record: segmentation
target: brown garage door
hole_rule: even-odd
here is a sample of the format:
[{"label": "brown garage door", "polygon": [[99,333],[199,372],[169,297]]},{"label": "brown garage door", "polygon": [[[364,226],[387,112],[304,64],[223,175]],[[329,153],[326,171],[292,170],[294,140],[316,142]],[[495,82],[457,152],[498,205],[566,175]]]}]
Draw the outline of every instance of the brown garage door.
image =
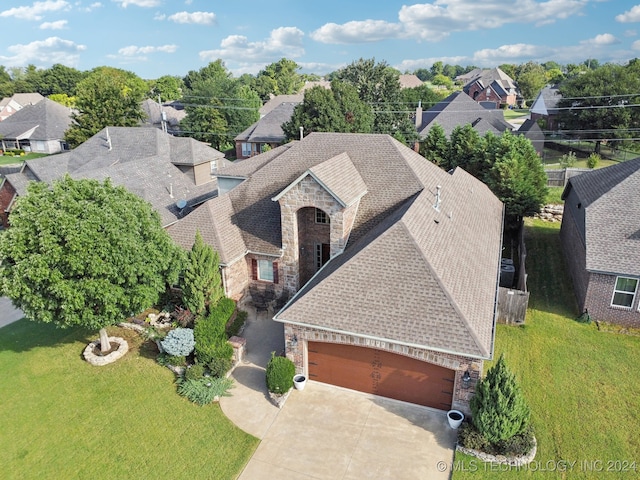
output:
[{"label": "brown garage door", "polygon": [[364,347],[317,342],[308,342],[308,366],[310,379],[368,393],[440,409],[447,410],[451,408],[455,372],[449,369],[393,353]]}]

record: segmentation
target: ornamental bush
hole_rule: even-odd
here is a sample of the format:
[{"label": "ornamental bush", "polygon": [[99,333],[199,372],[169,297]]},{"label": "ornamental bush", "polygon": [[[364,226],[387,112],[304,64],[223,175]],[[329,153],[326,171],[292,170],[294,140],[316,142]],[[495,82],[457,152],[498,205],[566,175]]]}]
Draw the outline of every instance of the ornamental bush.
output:
[{"label": "ornamental bush", "polygon": [[229,396],[228,391],[233,385],[233,380],[229,378],[214,378],[188,379],[179,377],[176,381],[178,385],[177,390],[178,394],[187,398],[192,402],[202,406],[213,402],[217,397],[224,396]]},{"label": "ornamental bush", "polygon": [[195,345],[194,334],[194,330],[187,328],[177,328],[170,331],[167,335],[161,342],[162,348],[168,355],[175,356],[188,356],[193,350]]},{"label": "ornamental bush", "polygon": [[200,379],[204,377],[205,369],[204,365],[198,364],[193,364],[186,369],[184,374],[186,379],[195,380]]},{"label": "ornamental bush", "polygon": [[601,159],[600,155],[596,153],[591,153],[587,159],[586,163],[588,168],[590,169],[594,169],[599,163]]},{"label": "ornamental bush", "polygon": [[492,444],[507,440],[525,431],[529,424],[530,410],[525,400],[513,374],[507,368],[502,354],[496,364],[489,369],[485,378],[478,384],[475,395],[470,402],[473,424],[480,433]]},{"label": "ornamental bush", "polygon": [[209,364],[217,359],[230,361],[233,355],[233,347],[229,344],[225,330],[227,322],[235,309],[235,301],[225,297],[220,300],[215,308],[205,317],[197,320],[194,328],[195,346],[195,352],[199,363],[205,364]]},{"label": "ornamental bush", "polygon": [[275,356],[275,352],[272,352],[272,356],[267,365],[266,370],[266,380],[268,391],[277,394],[283,394],[290,390],[293,386],[293,378],[295,374],[295,366],[292,361],[285,357]]}]

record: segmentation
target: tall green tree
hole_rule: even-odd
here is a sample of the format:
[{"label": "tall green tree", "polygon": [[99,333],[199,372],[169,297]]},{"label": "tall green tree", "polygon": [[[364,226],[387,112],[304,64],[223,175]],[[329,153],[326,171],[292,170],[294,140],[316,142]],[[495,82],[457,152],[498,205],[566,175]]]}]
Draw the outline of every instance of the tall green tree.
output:
[{"label": "tall green tree", "polygon": [[0,98],[9,97],[14,94],[15,90],[11,76],[4,65],[0,65]]},{"label": "tall green tree", "polygon": [[301,67],[295,61],[285,58],[283,58],[278,61],[267,65],[264,70],[258,73],[257,78],[266,77],[272,81],[270,83],[273,87],[273,91],[267,92],[275,95],[292,94],[298,93],[304,84],[304,78],[298,72]]},{"label": "tall green tree", "polygon": [[224,295],[219,266],[219,255],[211,246],[204,243],[199,231],[198,231],[193,245],[188,255],[183,274],[182,288],[183,292],[183,301],[186,307],[193,313],[199,316],[205,314],[206,310],[213,308]]},{"label": "tall green tree", "polygon": [[516,70],[516,76],[514,78],[526,103],[531,105],[539,92],[547,83],[547,78],[546,71],[543,66],[535,62],[530,61],[520,66]]},{"label": "tall green tree", "polygon": [[418,138],[414,123],[409,116],[414,112],[407,110],[401,102],[401,91],[398,71],[390,66],[384,61],[376,63],[375,59],[361,59],[337,71],[336,70],[334,77],[339,80],[350,84],[355,87],[360,99],[371,106],[374,112],[373,132],[389,134],[406,144],[412,144]]},{"label": "tall green tree", "polygon": [[595,139],[594,152],[599,153],[602,140],[615,140],[624,141],[624,139],[636,136],[634,130],[640,128],[640,109],[630,106],[640,104],[640,62],[633,60],[626,65],[606,64],[595,70],[589,70],[566,80],[558,87],[562,98],[558,104],[559,109],[558,120],[561,129],[574,138]]},{"label": "tall green tree", "polygon": [[43,71],[32,64],[30,64],[26,67],[12,67],[10,70],[15,93],[24,93],[41,92],[42,75]]},{"label": "tall green tree", "polygon": [[187,116],[181,123],[181,127],[186,134],[199,140],[209,142],[220,151],[233,146],[233,138],[259,119],[259,109],[262,104],[258,95],[242,81],[234,78],[221,60],[217,60],[197,71],[190,71],[184,79],[185,91],[183,99]]},{"label": "tall green tree", "polygon": [[484,140],[474,128],[469,124],[455,127],[450,136],[449,147],[449,151],[447,157],[447,161],[444,166],[445,170],[449,170],[459,166],[482,181],[485,173],[488,169],[485,160],[484,150],[485,144]]},{"label": "tall green tree", "polygon": [[145,201],[121,187],[113,186],[108,179],[102,183],[95,180],[74,180],[67,176],[50,186],[43,182],[30,182],[25,196],[18,197],[11,215],[11,227],[0,236],[0,291],[25,313],[27,318],[64,327],[82,326],[91,329],[101,329],[101,350],[109,350],[106,328],[153,305],[169,283],[175,283],[182,261],[183,250],[176,246],[162,227],[158,213]]},{"label": "tall green tree", "polygon": [[448,163],[449,153],[449,143],[446,137],[444,130],[441,125],[435,123],[429,130],[426,136],[420,144],[420,154],[433,163],[439,166],[445,167]]},{"label": "tall green tree", "polygon": [[501,355],[496,364],[489,369],[485,378],[477,385],[475,394],[470,401],[470,407],[472,414],[472,421],[477,430],[491,443],[495,443],[509,439],[525,430],[529,424],[530,418],[530,410],[513,374],[506,367],[503,354]]},{"label": "tall green tree", "polygon": [[145,116],[140,103],[144,100],[147,89],[146,82],[131,72],[110,67],[98,67],[76,86],[76,107],[79,112],[71,114],[74,122],[65,135],[65,140],[73,148],[79,145],[104,128],[110,126],[137,126]]},{"label": "tall green tree", "polygon": [[295,107],[291,119],[282,125],[282,129],[289,140],[299,138],[301,126],[305,135],[314,132],[371,133],[374,119],[371,107],[360,100],[354,87],[349,84],[334,80],[331,84],[331,90],[318,85],[306,91],[303,102]]},{"label": "tall green tree", "polygon": [[56,94],[65,94],[70,97],[74,96],[77,85],[88,75],[74,68],[59,64],[55,64],[50,68],[42,71],[39,92],[44,96],[48,96]]},{"label": "tall green tree", "polygon": [[157,101],[159,96],[162,102],[178,100],[183,97],[184,83],[181,77],[168,75],[164,75],[157,79],[148,81],[149,87],[148,97]]}]

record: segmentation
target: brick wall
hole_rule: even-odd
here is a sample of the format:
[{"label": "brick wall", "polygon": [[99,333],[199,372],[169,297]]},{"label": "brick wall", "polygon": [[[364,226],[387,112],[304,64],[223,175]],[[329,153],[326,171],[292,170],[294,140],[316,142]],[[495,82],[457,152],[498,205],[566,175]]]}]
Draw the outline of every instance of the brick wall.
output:
[{"label": "brick wall", "polygon": [[585,308],[587,308],[592,319],[616,324],[628,327],[640,328],[640,313],[638,309],[640,305],[640,292],[636,293],[632,307],[630,308],[611,306],[611,304],[617,276],[609,275],[591,273],[585,303]]},{"label": "brick wall", "polygon": [[[475,387],[482,375],[483,367],[483,361],[462,356],[437,352],[426,349],[415,348],[388,342],[383,342],[355,336],[321,330],[289,324],[285,324],[284,328],[285,336],[285,348],[286,356],[296,364],[296,373],[307,373],[306,356],[306,345],[308,341],[326,342],[374,348],[413,358],[444,367],[455,370],[455,379],[452,406],[470,416],[469,402],[475,391]],[[468,387],[463,386],[462,377],[467,370],[471,377]],[[298,344],[291,345],[294,335]]]},{"label": "brick wall", "polygon": [[16,193],[16,191],[12,185],[5,179],[0,187],[0,220],[3,227],[8,228],[9,224],[9,219],[8,221],[9,214],[7,211]]}]

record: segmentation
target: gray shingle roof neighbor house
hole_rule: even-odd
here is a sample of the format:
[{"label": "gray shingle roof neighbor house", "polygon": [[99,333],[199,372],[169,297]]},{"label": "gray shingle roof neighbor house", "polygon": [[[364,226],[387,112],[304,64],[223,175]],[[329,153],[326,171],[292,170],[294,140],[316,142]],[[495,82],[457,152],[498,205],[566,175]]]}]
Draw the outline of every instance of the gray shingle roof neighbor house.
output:
[{"label": "gray shingle roof neighbor house", "polygon": [[0,100],[0,121],[4,120],[24,107],[28,105],[34,105],[45,98],[40,93],[35,92],[31,93],[17,93],[10,97],[6,97]]},{"label": "gray shingle roof neighbor house", "polygon": [[[169,225],[200,203],[217,195],[217,180],[211,176],[213,161],[217,169],[222,169],[229,163],[220,152],[205,144],[189,138],[174,137],[157,129],[137,127],[107,127],[70,152],[26,161],[21,172],[7,175],[7,179],[19,195],[25,194],[28,181],[35,180],[49,183],[67,174],[76,179],[87,178],[102,180],[110,178],[114,184],[121,185],[151,203],[160,215],[163,225]],[[186,201],[186,206],[181,208],[176,204],[180,200]]]},{"label": "gray shingle roof neighbor house", "polygon": [[313,133],[302,139],[230,166],[220,175],[246,179],[234,189],[209,201],[168,229],[169,233],[187,249],[192,245],[197,229],[220,254],[221,263],[227,265],[248,252],[285,259],[290,248],[283,239],[285,228],[281,211],[291,190],[316,184],[319,192],[327,192],[339,208],[354,206],[352,227],[342,250],[337,251],[276,317],[278,321],[323,330],[352,334],[476,358],[490,358],[493,350],[494,314],[501,250],[503,206],[485,185],[460,169],[448,174],[388,135]]},{"label": "gray shingle roof neighbor house", "polygon": [[401,88],[414,88],[422,85],[424,82],[414,74],[402,74],[399,76],[399,80]]},{"label": "gray shingle roof neighbor house", "polygon": [[142,108],[146,115],[146,119],[142,123],[143,125],[158,128],[169,133],[176,134],[180,132],[179,124],[186,116],[186,111],[183,109],[179,110],[170,105],[159,104],[159,103],[151,99],[147,99],[142,102]]},{"label": "gray shingle roof neighbor house", "polygon": [[588,310],[592,318],[637,328],[640,324],[640,255],[640,158],[580,174],[569,179],[562,196],[565,203],[560,237],[580,311]]},{"label": "gray shingle roof neighbor house", "polygon": [[235,141],[255,143],[281,143],[285,141],[286,137],[281,127],[282,124],[290,120],[295,106],[300,102],[283,102],[269,112],[241,133],[235,137]]},{"label": "gray shingle roof neighbor house", "polygon": [[30,151],[44,153],[57,153],[63,150],[64,138],[65,133],[72,123],[71,109],[46,98],[37,103],[27,105],[0,123],[0,130],[1,146],[4,150],[21,148]]},{"label": "gray shingle roof neighbor house", "polygon": [[482,136],[489,131],[498,135],[507,130],[511,130],[512,126],[504,120],[504,115],[501,109],[486,109],[480,105],[463,92],[459,91],[452,94],[429,109],[417,115],[416,126],[420,137],[424,138],[433,125],[439,123],[448,138],[456,127],[471,124],[478,132]]}]

